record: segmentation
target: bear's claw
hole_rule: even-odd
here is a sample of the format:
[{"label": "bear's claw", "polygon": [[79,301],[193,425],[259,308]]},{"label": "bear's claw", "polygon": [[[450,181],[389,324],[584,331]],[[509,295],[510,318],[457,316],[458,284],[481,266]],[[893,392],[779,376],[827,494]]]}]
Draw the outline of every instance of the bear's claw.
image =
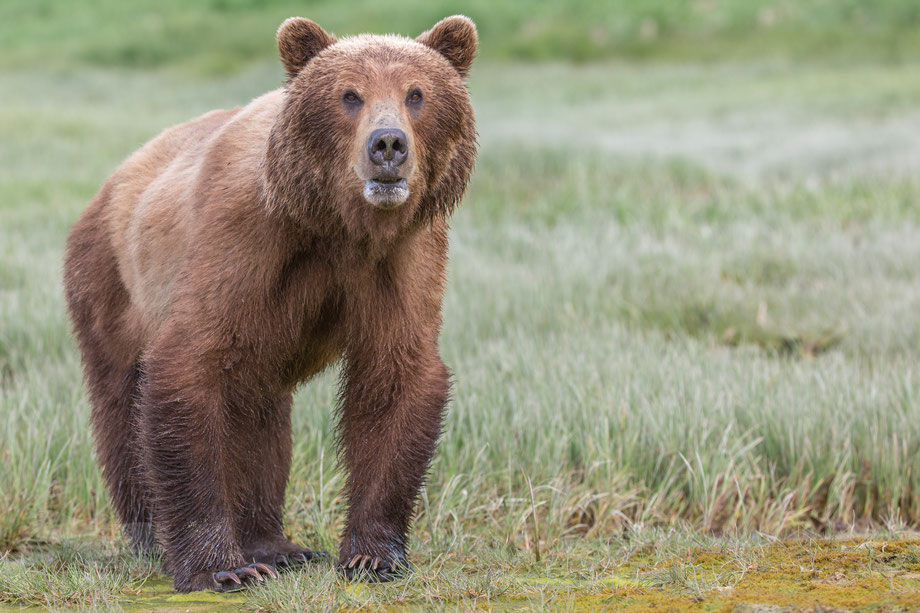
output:
[{"label": "bear's claw", "polygon": [[265,574],[274,579],[279,577],[278,572],[271,566],[266,564],[260,563],[255,563],[250,565],[250,567]]},{"label": "bear's claw", "polygon": [[[372,565],[368,568],[372,570],[377,570],[382,561],[380,557],[372,557],[368,555],[363,555],[359,554],[354,556],[346,567],[348,570],[357,567],[358,570],[366,568],[372,561]],[[391,564],[391,570],[396,571],[396,563],[394,560]]]},{"label": "bear's claw", "polygon": [[229,591],[244,588],[244,580],[246,585],[255,582],[263,582],[263,574],[275,579],[279,576],[277,571],[272,567],[266,564],[260,563],[255,563],[230,571],[221,571],[213,574],[213,576],[218,585],[217,591]]},{"label": "bear's claw", "polygon": [[241,582],[239,578],[234,572],[228,571],[222,571],[214,574],[214,578],[220,585],[227,581],[231,581],[237,584],[237,585],[241,585]]},{"label": "bear's claw", "polygon": [[393,559],[388,563],[382,557],[362,554],[357,554],[346,563],[340,563],[339,568],[348,580],[361,579],[372,582],[387,582],[395,579],[402,575],[411,568],[405,559]]}]

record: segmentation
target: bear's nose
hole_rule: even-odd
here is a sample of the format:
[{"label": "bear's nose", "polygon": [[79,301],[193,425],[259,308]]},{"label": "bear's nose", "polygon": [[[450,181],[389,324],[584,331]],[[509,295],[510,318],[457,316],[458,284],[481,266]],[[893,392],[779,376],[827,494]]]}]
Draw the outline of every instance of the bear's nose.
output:
[{"label": "bear's nose", "polygon": [[387,128],[375,130],[371,133],[368,142],[368,152],[370,160],[377,166],[382,166],[386,165],[399,166],[406,160],[408,151],[406,134],[401,129]]}]

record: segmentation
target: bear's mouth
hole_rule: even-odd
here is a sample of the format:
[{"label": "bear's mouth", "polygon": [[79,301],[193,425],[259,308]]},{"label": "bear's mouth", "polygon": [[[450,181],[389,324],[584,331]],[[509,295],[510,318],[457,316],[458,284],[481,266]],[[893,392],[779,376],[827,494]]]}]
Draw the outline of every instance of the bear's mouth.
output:
[{"label": "bear's mouth", "polygon": [[365,200],[371,204],[379,208],[386,209],[392,208],[405,202],[408,198],[409,193],[407,182],[404,178],[388,176],[380,176],[365,181],[364,192]]}]

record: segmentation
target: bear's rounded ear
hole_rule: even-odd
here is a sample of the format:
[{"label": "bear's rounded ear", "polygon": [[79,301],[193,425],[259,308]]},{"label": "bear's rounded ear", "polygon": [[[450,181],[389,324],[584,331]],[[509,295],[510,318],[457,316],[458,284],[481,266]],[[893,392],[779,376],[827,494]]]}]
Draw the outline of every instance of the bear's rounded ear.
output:
[{"label": "bear's rounded ear", "polygon": [[277,31],[277,43],[282,61],[290,79],[293,79],[306,64],[310,60],[322,50],[336,42],[335,36],[326,32],[317,24],[311,20],[300,17],[291,17],[283,22]]},{"label": "bear's rounded ear", "polygon": [[441,20],[430,29],[417,37],[416,41],[433,49],[445,57],[454,67],[461,77],[466,77],[477,50],[478,38],[476,27],[473,21],[467,17],[460,15],[455,15]]}]

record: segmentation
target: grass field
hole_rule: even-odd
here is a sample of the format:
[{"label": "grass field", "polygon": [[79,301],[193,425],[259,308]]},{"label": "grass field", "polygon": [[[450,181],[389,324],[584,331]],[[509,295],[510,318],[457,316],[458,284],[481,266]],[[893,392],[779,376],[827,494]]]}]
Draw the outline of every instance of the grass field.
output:
[{"label": "grass field", "polygon": [[[898,611],[920,603],[920,355],[920,67],[914,2],[780,2],[620,3],[601,16],[573,9],[560,18],[549,3],[535,5],[531,39],[520,8],[460,7],[479,21],[485,49],[470,81],[482,139],[480,157],[465,203],[454,219],[442,354],[455,373],[454,402],[411,538],[412,578],[387,586],[347,585],[325,564],[240,595],[173,597],[154,560],[137,560],[124,551],[94,458],[78,358],[60,290],[62,249],[68,228],[116,163],[163,128],[213,108],[238,105],[281,83],[281,70],[271,56],[273,30],[287,14],[305,14],[340,32],[395,29],[415,33],[457,7],[406,3],[405,17],[355,10],[355,18],[330,4],[253,7],[228,0],[205,9],[172,2],[158,23],[144,4],[134,19],[106,0],[78,14],[55,3],[10,1],[0,13],[0,274],[0,553],[0,607],[241,608],[269,611],[389,606],[423,609],[644,607],[726,610],[756,604],[851,609],[872,603]],[[334,441],[336,372],[305,385],[294,403],[295,450],[286,517],[290,537],[334,552],[344,512]],[[569,44],[592,21],[620,33],[582,53]],[[200,41],[189,34],[214,15]]]}]

